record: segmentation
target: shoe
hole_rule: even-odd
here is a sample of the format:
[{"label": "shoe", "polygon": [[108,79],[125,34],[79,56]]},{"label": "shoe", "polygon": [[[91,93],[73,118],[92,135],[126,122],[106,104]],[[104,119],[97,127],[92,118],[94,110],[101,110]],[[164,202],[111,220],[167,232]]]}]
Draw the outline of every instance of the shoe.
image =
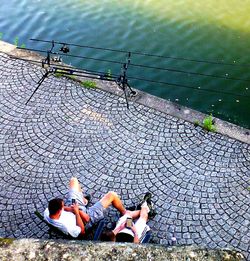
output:
[{"label": "shoe", "polygon": [[157,214],[156,209],[155,211],[154,205],[151,200],[152,198],[152,194],[149,192],[148,191],[145,195],[142,203],[146,201],[149,208],[148,218],[151,219],[153,219]]},{"label": "shoe", "polygon": [[153,204],[152,203],[149,205],[148,206],[150,210],[148,214],[148,218],[151,219],[153,219],[157,214],[157,213],[155,209]]},{"label": "shoe", "polygon": [[144,196],[143,200],[137,205],[136,209],[139,210],[141,209],[141,205],[146,201],[149,208],[150,208],[152,195],[150,192],[146,192],[146,194]]},{"label": "shoe", "polygon": [[153,210],[148,213],[148,217],[149,219],[153,219],[158,213],[154,210]]},{"label": "shoe", "polygon": [[84,197],[87,201],[86,207],[90,202],[91,200],[91,195],[90,194],[86,194]]},{"label": "shoe", "polygon": [[149,192],[147,192],[144,197],[144,201],[146,201],[149,206],[151,203],[152,194]]}]

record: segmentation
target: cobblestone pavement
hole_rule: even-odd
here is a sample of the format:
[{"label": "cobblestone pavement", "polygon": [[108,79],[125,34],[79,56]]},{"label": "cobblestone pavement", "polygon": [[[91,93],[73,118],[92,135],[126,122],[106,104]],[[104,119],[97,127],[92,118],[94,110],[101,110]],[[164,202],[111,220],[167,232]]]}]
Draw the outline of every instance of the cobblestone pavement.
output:
[{"label": "cobblestone pavement", "polygon": [[[84,186],[87,192],[93,193],[94,202],[109,190],[117,191],[127,206],[135,204],[146,191],[151,191],[159,215],[149,222],[154,234],[153,241],[162,244],[167,244],[175,227],[178,244],[195,244],[212,248],[221,247],[233,247],[242,251],[250,260],[250,203],[248,190],[250,177],[250,146],[219,134],[207,132],[187,122],[135,103],[130,103],[130,110],[127,110],[124,99],[97,89],[85,89],[78,83],[68,79],[51,76],[47,78],[27,106],[25,103],[42,75],[42,68],[23,61],[10,59],[3,53],[0,57],[0,208],[0,236],[5,237],[29,237],[48,238],[47,228],[33,215],[36,208],[42,211],[47,206],[47,201],[53,197],[66,195],[68,183],[71,176],[76,176]],[[110,210],[109,217],[116,211]]]}]

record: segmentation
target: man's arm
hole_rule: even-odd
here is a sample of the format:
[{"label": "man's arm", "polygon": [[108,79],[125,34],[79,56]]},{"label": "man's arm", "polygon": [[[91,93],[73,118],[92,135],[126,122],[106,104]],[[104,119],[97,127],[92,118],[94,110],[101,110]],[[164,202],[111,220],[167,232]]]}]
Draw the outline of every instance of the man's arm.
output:
[{"label": "man's arm", "polygon": [[[91,220],[90,219],[89,215],[84,212],[83,211],[79,209],[79,213],[83,222],[86,223],[87,223]],[[70,206],[64,206],[64,210],[68,212],[71,212],[75,214],[72,206],[68,207]]]},{"label": "man's arm", "polygon": [[134,239],[133,243],[140,243],[140,239],[139,239],[135,225],[134,224],[131,228],[132,232],[133,230],[134,235]]},{"label": "man's arm", "polygon": [[80,227],[81,229],[81,234],[85,234],[85,227],[82,219],[80,213],[78,205],[74,204],[72,208],[73,208],[73,211],[76,217],[76,225]]},{"label": "man's arm", "polygon": [[117,227],[113,230],[112,231],[114,235],[115,235],[125,228],[126,222],[125,220],[124,222],[120,224],[121,225]]},{"label": "man's arm", "polygon": [[89,222],[90,220],[90,216],[81,210],[79,210],[79,214],[80,214],[82,220],[85,224]]},{"label": "man's arm", "polygon": [[70,206],[71,207],[65,206],[64,207],[64,211],[70,212],[74,213],[72,207]]},{"label": "man's arm", "polygon": [[140,243],[140,240],[137,234],[134,234],[134,239],[133,243]]}]

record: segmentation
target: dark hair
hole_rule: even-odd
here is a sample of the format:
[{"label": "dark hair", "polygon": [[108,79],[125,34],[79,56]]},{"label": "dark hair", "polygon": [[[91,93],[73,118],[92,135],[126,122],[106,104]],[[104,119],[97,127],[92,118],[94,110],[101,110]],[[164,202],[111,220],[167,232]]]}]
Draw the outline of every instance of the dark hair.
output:
[{"label": "dark hair", "polygon": [[134,237],[131,235],[127,233],[126,233],[121,232],[117,234],[116,237],[116,242],[132,242],[134,241]]},{"label": "dark hair", "polygon": [[114,233],[111,231],[106,231],[102,232],[102,233],[100,237],[100,240],[103,241],[114,241],[115,237]]},{"label": "dark hair", "polygon": [[49,211],[50,215],[54,215],[55,214],[60,210],[62,209],[63,204],[63,200],[59,198],[55,198],[51,200],[50,199],[48,206]]}]

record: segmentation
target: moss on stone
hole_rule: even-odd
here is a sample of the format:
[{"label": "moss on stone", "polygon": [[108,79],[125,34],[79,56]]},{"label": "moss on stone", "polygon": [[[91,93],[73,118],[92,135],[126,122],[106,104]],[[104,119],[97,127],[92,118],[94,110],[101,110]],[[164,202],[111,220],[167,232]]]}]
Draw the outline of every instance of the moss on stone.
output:
[{"label": "moss on stone", "polygon": [[0,247],[3,247],[11,245],[15,239],[9,238],[0,238]]}]

